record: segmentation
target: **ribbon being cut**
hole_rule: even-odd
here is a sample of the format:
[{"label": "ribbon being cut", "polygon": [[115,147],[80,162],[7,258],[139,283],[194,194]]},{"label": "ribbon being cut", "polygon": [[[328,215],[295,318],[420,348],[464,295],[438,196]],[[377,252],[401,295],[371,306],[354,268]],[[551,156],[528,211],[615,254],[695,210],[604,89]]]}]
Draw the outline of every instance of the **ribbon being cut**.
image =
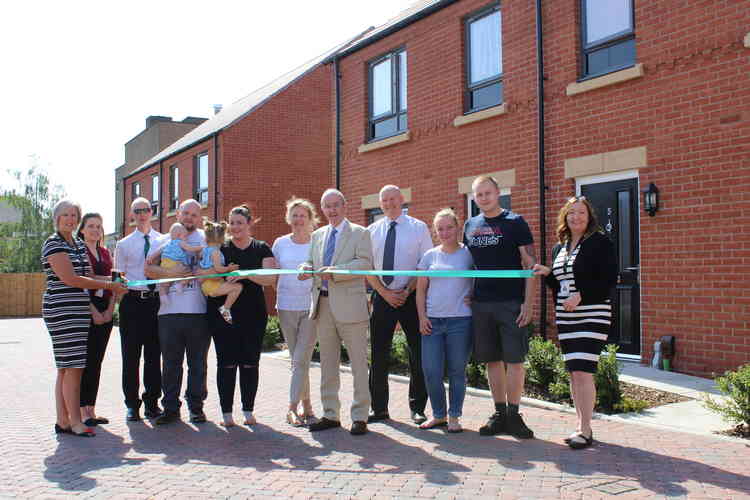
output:
[{"label": "ribbon being cut", "polygon": [[[370,275],[391,276],[434,277],[487,278],[530,278],[534,276],[532,270],[434,270],[355,270],[331,269],[324,272],[332,274],[345,274],[366,276]],[[287,269],[256,269],[254,270],[242,270],[225,273],[164,279],[128,281],[128,286],[141,286],[187,280],[233,276],[251,276],[293,274],[308,273],[313,275],[322,271],[306,271]]]}]

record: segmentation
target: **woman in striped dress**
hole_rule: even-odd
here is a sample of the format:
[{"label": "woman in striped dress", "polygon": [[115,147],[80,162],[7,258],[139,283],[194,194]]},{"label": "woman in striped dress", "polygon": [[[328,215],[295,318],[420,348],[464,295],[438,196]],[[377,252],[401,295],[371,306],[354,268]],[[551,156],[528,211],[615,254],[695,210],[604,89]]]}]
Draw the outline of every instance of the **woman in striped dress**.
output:
[{"label": "woman in striped dress", "polygon": [[85,245],[73,235],[81,219],[81,211],[78,205],[63,199],[53,208],[53,220],[56,232],[47,239],[42,248],[42,263],[47,279],[47,287],[43,297],[43,317],[51,337],[56,365],[58,370],[55,390],[57,417],[55,432],[59,434],[65,433],[85,437],[94,437],[93,431],[82,423],[80,408],[80,383],[87,356],[87,340],[91,319],[89,293],[84,289],[101,289],[124,292],[127,288],[120,283],[93,279],[86,277],[91,271]]},{"label": "woman in striped dress", "polygon": [[598,225],[593,207],[583,196],[569,199],[559,213],[557,231],[559,242],[552,250],[552,268],[536,264],[534,268],[535,274],[546,277],[546,282],[555,293],[558,336],[565,361],[566,368],[570,373],[572,395],[578,418],[576,431],[565,440],[571,448],[578,449],[590,446],[593,441],[591,420],[596,399],[594,380],[600,354],[608,337],[611,321],[610,290],[616,284],[617,270],[614,248],[608,237],[604,235]]}]

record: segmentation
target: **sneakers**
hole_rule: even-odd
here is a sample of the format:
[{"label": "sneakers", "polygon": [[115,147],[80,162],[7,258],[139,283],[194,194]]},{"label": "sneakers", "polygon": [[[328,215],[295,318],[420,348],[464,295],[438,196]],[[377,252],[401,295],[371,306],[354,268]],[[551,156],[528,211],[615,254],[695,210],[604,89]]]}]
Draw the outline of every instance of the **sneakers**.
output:
[{"label": "sneakers", "polygon": [[495,435],[502,434],[506,433],[506,415],[497,412],[490,416],[486,424],[479,429],[479,434],[483,436],[490,436]]},{"label": "sneakers", "polygon": [[191,411],[190,414],[190,422],[193,423],[205,423],[207,420],[205,413],[201,410],[196,410],[198,411]]},{"label": "sneakers", "polygon": [[180,413],[176,411],[165,410],[160,416],[156,418],[155,423],[158,425],[165,425],[180,421]]},{"label": "sneakers", "polygon": [[507,433],[519,439],[530,439],[534,437],[533,431],[527,427],[522,418],[521,414],[508,415],[505,425],[505,429]]}]

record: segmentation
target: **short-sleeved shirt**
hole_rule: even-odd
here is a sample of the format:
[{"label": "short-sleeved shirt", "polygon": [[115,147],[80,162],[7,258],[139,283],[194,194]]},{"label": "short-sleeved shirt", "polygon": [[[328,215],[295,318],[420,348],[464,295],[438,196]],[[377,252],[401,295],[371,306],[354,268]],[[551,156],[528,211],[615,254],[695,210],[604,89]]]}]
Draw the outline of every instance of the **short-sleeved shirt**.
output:
[{"label": "short-sleeved shirt", "polygon": [[[495,217],[485,217],[484,213],[468,219],[464,225],[464,244],[470,249],[476,270],[520,270],[522,265],[519,247],[533,244],[533,237],[527,223],[520,215],[508,210],[503,210],[501,214]],[[525,293],[525,280],[521,278],[480,278],[475,280],[473,299],[478,302],[491,302],[513,300],[523,300]]]},{"label": "short-sleeved shirt", "polygon": [[[240,270],[248,270],[259,269],[263,267],[263,258],[273,258],[273,253],[267,243],[253,238],[247,248],[241,250],[231,241],[221,246],[221,251],[227,265],[234,263],[238,265]],[[233,317],[242,316],[255,318],[267,315],[265,299],[262,286],[250,280],[239,280],[244,289],[232,308]]]},{"label": "short-sleeved shirt", "polygon": [[225,266],[224,260],[224,256],[220,252],[220,248],[216,246],[209,246],[204,248],[202,252],[202,256],[200,262],[200,267],[205,270],[213,268],[213,262],[212,257],[215,252],[219,251],[219,255],[221,264]]},{"label": "short-sleeved shirt", "polygon": [[[469,278],[430,277],[426,300],[427,316],[436,318],[459,317],[467,317],[472,315],[470,306],[466,304],[464,300],[471,292],[473,279]],[[432,248],[425,253],[418,265],[418,270],[468,270],[473,269],[473,261],[470,251],[464,246],[451,253],[444,252],[438,247]]]},{"label": "short-sleeved shirt", "polygon": [[[204,314],[206,311],[206,299],[201,290],[200,283],[197,279],[181,281],[184,283],[182,292],[178,293],[175,287],[175,282],[171,282],[168,292],[169,299],[166,303],[162,302],[158,315],[177,314]],[[187,235],[185,242],[191,246],[201,246],[205,245],[205,235],[203,230],[197,229]],[[196,271],[198,270],[199,256],[189,254],[186,266],[191,275],[195,275]],[[154,245],[149,255],[157,251],[159,245]]]},{"label": "short-sleeved shirt", "polygon": [[[309,310],[311,305],[311,292],[313,280],[298,280],[297,275],[290,274],[286,275],[279,275],[277,286],[277,299],[276,306],[278,310],[297,311]],[[311,243],[296,243],[292,240],[291,235],[286,235],[276,239],[271,250],[280,268],[285,269],[296,269],[302,263],[307,261]]]},{"label": "short-sleeved shirt", "polygon": [[178,239],[171,239],[164,247],[162,254],[162,258],[167,258],[187,265],[188,261],[188,254],[181,246],[182,241]]},{"label": "short-sleeved shirt", "polygon": [[[393,270],[415,270],[419,261],[426,251],[433,247],[433,243],[428,226],[423,222],[411,216],[401,214],[394,220],[384,217],[367,227],[371,235],[373,262],[374,269],[383,270],[384,251],[388,233],[391,223],[395,222],[395,240]],[[386,288],[397,290],[404,289],[412,278],[408,276],[394,276],[390,284],[385,285],[381,275],[379,278]]]},{"label": "short-sleeved shirt", "polygon": [[85,243],[77,238],[73,238],[73,242],[69,243],[58,233],[54,233],[45,242],[42,247],[41,254],[42,265],[46,275],[47,286],[44,299],[54,306],[55,296],[61,297],[63,301],[65,296],[79,295],[86,301],[90,300],[88,290],[72,287],[65,284],[54,271],[49,262],[49,257],[57,253],[66,253],[72,265],[74,273],[79,276],[86,276],[91,273],[91,269]]}]

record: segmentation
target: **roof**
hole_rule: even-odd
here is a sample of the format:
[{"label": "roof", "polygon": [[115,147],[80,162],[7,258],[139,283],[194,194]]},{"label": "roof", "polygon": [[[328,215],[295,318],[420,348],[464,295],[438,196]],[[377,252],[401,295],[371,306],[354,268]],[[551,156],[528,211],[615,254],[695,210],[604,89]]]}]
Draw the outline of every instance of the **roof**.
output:
[{"label": "roof", "polygon": [[239,121],[319,65],[329,63],[336,59],[344,57],[373,43],[457,1],[458,0],[419,0],[384,24],[376,28],[369,28],[362,33],[292,70],[227,107],[139,166],[124,178],[130,177],[173,155],[189,148]]}]

